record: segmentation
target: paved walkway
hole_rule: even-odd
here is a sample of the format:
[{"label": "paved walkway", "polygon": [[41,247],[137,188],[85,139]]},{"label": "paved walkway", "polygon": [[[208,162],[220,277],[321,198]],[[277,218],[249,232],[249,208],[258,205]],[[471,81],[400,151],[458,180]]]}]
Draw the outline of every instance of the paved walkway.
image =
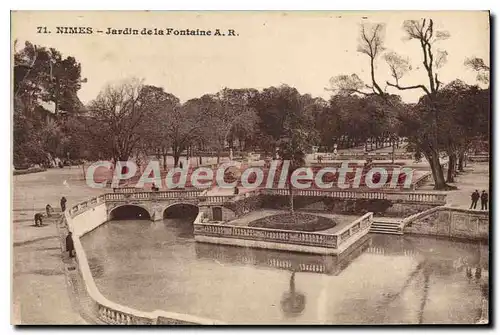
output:
[{"label": "paved walkway", "polygon": [[[446,191],[447,197],[447,206],[454,207],[469,209],[471,202],[471,194],[477,189],[480,193],[485,189],[489,194],[489,186],[490,180],[488,163],[477,162],[473,163],[469,162],[466,168],[464,168],[464,172],[459,173],[455,178],[455,182],[449,184],[457,187],[457,190]],[[419,191],[433,191],[434,183],[432,179],[417,190]],[[480,200],[478,203],[478,207],[480,210]],[[442,171],[446,174],[447,170]]]},{"label": "paved walkway", "polygon": [[78,311],[78,303],[73,300],[68,290],[72,288],[67,281],[65,264],[61,252],[62,247],[57,230],[55,219],[44,218],[44,227],[33,227],[33,219],[35,212],[44,210],[46,204],[50,203],[54,208],[58,208],[60,198],[63,194],[68,200],[68,206],[105,192],[105,190],[90,189],[83,181],[81,169],[71,168],[53,169],[43,172],[25,175],[13,176],[12,237],[13,241],[12,274],[13,281],[12,285],[13,295],[12,324],[38,324],[42,325],[59,324],[86,324]]}]

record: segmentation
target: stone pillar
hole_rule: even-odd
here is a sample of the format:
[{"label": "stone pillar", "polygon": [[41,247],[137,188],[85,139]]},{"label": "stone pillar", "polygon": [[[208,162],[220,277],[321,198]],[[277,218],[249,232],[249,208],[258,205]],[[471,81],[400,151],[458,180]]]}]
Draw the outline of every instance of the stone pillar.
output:
[{"label": "stone pillar", "polygon": [[163,220],[163,215],[164,207],[159,203],[152,203],[150,213],[152,221],[159,221]]}]

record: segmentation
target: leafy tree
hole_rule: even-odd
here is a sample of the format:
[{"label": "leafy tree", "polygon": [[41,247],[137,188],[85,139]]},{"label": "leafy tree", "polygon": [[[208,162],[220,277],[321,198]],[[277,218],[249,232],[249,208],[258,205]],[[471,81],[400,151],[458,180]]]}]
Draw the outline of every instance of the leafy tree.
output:
[{"label": "leafy tree", "polygon": [[486,65],[483,59],[475,57],[471,57],[473,58],[466,58],[464,65],[477,73],[476,79],[480,82],[485,84],[489,84],[490,80],[490,66]]},{"label": "leafy tree", "polygon": [[[58,112],[63,109],[72,113],[82,110],[82,105],[77,96],[77,92],[85,80],[81,80],[81,65],[71,56],[63,58],[59,51],[52,48],[38,47],[26,41],[24,48],[15,52],[13,77],[14,87],[14,148],[15,154],[14,165],[25,165],[47,163],[49,155],[53,157],[64,152],[68,135],[62,131],[61,125],[62,121],[59,117]],[[49,123],[42,118],[43,113],[51,113],[41,108],[42,102],[53,102],[55,107],[54,116]]]},{"label": "leafy tree", "polygon": [[[163,168],[167,170],[167,157],[174,141],[172,134],[176,132],[171,126],[175,125],[176,111],[180,110],[180,102],[177,97],[169,93],[165,92],[163,88],[149,85],[147,85],[142,88],[140,100],[144,109],[145,107],[149,112],[148,118],[144,119],[144,127],[147,131],[142,135],[142,145],[138,146],[136,155],[142,155],[147,156],[147,150],[155,151],[158,157],[163,159]],[[180,156],[177,156],[177,163]]]},{"label": "leafy tree", "polygon": [[127,161],[132,155],[135,150],[141,145],[141,141],[149,131],[146,126],[148,122],[154,115],[149,99],[149,89],[145,88],[141,80],[131,78],[115,84],[106,86],[99,94],[96,99],[89,104],[89,117],[87,121],[87,129],[89,133],[101,147],[101,154],[112,159],[115,163],[119,161]]},{"label": "leafy tree", "polygon": [[488,133],[489,119],[489,90],[481,90],[480,87],[468,85],[459,80],[455,80],[442,88],[438,93],[436,97],[436,105],[442,115],[442,120],[439,124],[443,134],[440,138],[441,144],[448,154],[449,160],[447,178],[447,182],[453,182],[457,164],[457,160],[459,160],[459,169],[463,169],[463,159],[464,153],[468,150],[475,139],[483,137]]},{"label": "leafy tree", "polygon": [[252,102],[260,118],[259,126],[262,133],[268,136],[278,151],[281,160],[290,162],[288,178],[288,183],[290,195],[290,210],[293,215],[294,211],[294,202],[293,189],[290,180],[291,174],[298,168],[304,165],[305,154],[313,141],[314,133],[310,130],[314,124],[314,120],[310,114],[305,111],[310,107],[310,96],[301,96],[295,88],[284,85],[279,87],[272,87],[264,89],[261,93],[254,98]]}]

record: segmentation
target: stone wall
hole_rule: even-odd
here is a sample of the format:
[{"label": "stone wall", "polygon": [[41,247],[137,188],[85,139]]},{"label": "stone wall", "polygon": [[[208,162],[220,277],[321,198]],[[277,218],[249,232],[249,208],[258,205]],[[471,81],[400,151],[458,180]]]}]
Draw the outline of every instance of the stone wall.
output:
[{"label": "stone wall", "polygon": [[238,217],[258,209],[262,207],[262,196],[254,196],[252,197],[248,197],[225,204],[224,207],[231,211]]},{"label": "stone wall", "polygon": [[470,210],[447,207],[442,206],[412,216],[404,220],[404,233],[429,235],[478,240],[487,240],[489,236],[489,212],[485,211]]},{"label": "stone wall", "polygon": [[105,202],[98,205],[90,208],[85,211],[75,216],[72,220],[70,225],[68,225],[70,229],[74,235],[79,237],[91,231],[99,226],[107,220],[107,208]]}]

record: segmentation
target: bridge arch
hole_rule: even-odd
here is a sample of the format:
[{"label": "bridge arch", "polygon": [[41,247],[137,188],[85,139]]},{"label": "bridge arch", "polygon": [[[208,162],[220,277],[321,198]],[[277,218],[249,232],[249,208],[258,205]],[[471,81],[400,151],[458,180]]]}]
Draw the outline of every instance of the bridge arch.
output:
[{"label": "bridge arch", "polygon": [[151,220],[151,216],[148,210],[144,207],[140,205],[132,205],[126,204],[128,205],[120,205],[115,207],[109,211],[108,219],[111,220]]},{"label": "bridge arch", "polygon": [[199,208],[196,204],[188,202],[176,202],[178,203],[173,203],[169,205],[164,209],[163,214],[163,219],[171,218],[175,218],[192,219],[193,222],[199,212]]}]

